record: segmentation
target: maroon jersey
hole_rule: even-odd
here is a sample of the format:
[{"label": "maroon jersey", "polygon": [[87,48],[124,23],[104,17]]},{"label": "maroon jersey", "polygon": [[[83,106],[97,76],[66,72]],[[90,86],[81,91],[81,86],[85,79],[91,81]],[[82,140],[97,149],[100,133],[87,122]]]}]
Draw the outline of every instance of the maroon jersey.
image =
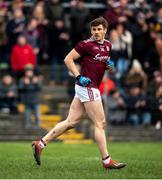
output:
[{"label": "maroon jersey", "polygon": [[106,40],[101,44],[95,41],[91,38],[80,42],[75,46],[75,50],[81,55],[81,59],[80,63],[81,67],[81,75],[85,76],[91,79],[92,80],[92,84],[89,85],[89,87],[99,88],[101,82],[105,71],[106,69],[106,62],[110,57],[111,46],[112,46],[110,42]]}]

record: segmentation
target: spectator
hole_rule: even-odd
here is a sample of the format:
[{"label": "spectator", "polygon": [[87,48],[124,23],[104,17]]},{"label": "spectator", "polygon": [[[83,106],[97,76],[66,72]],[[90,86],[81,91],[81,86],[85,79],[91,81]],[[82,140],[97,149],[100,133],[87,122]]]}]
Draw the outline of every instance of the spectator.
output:
[{"label": "spectator", "polygon": [[145,126],[151,124],[151,114],[147,107],[147,101],[146,96],[142,94],[142,91],[140,87],[136,86],[131,86],[129,90],[129,94],[127,96],[125,100],[128,112],[128,123],[132,124],[133,126],[137,126],[141,124]]},{"label": "spectator", "polygon": [[131,58],[136,59],[143,65],[141,66],[143,66],[145,62],[146,58],[146,56],[145,58],[147,52],[150,47],[150,37],[148,27],[146,20],[146,15],[143,13],[139,12],[136,16],[134,15],[131,20],[131,23],[129,23],[128,28],[128,30],[132,33],[133,39],[133,45],[132,47],[133,57]]},{"label": "spectator", "polygon": [[132,64],[132,66],[126,76],[125,85],[128,87],[132,86],[136,86],[140,87],[143,93],[146,93],[146,91],[148,87],[148,79],[146,74],[143,69],[141,64],[140,64],[138,60],[134,60]]},{"label": "spectator", "polygon": [[110,74],[105,73],[104,75],[101,83],[99,89],[102,99],[104,105],[105,115],[107,118],[108,114],[108,99],[107,97],[110,92],[111,91],[115,89],[116,87],[116,85],[112,77],[110,76],[113,74],[109,73]]},{"label": "spectator", "polygon": [[123,88],[122,87],[124,83],[126,74],[128,70],[130,63],[130,59],[132,54],[131,49],[131,45],[132,39],[131,35],[128,31],[124,29],[123,25],[119,24],[118,26],[117,24],[117,29],[114,29],[110,31],[110,41],[112,42],[112,46],[111,61],[112,59],[115,63],[117,68],[117,72],[115,76],[116,83],[119,89],[119,91],[122,91]]},{"label": "spectator", "polygon": [[106,11],[103,16],[107,21],[109,24],[109,28],[112,29],[116,28],[117,24],[120,23],[125,23],[127,21],[127,17],[123,12],[122,7],[120,3],[121,2],[114,2],[111,4],[111,8],[109,10],[109,7]]},{"label": "spectator", "polygon": [[37,30],[39,34],[40,49],[38,59],[37,58],[38,64],[42,64],[43,60],[47,60],[48,58],[48,52],[47,54],[48,48],[48,39],[47,32],[49,24],[48,14],[46,8],[46,1],[38,1],[35,6],[32,13],[33,18],[35,18],[36,19],[38,23]]},{"label": "spectator", "polygon": [[40,50],[40,44],[39,37],[39,33],[37,29],[38,23],[36,19],[34,18],[32,18],[28,23],[26,28],[24,29],[23,34],[26,38],[28,43],[32,46],[33,49],[35,54],[38,55]]},{"label": "spectator", "polygon": [[117,62],[120,56],[119,57],[120,53],[120,40],[119,35],[116,29],[114,29],[110,31],[110,40],[112,44],[111,61],[112,60],[115,64],[116,66],[117,64]]},{"label": "spectator", "polygon": [[21,94],[21,99],[25,106],[25,123],[24,121],[25,128],[29,128],[32,127],[31,121],[31,117],[32,111],[33,111],[35,118],[35,125],[34,127],[38,128],[40,125],[40,106],[39,108],[40,100],[41,82],[40,77],[35,75],[34,76],[34,72],[32,66],[27,66],[25,70],[25,74],[23,78],[21,79],[19,83],[19,87]]},{"label": "spectator", "polygon": [[17,78],[20,78],[22,76],[26,65],[31,64],[32,64],[35,69],[36,61],[36,57],[32,47],[28,44],[27,45],[27,41],[25,37],[25,36],[22,35],[18,37],[17,43],[13,48],[11,55],[11,67],[14,74]]},{"label": "spectator", "polygon": [[66,28],[63,20],[58,18],[58,19],[55,20],[52,27],[51,28],[49,35],[49,40],[51,49],[50,52],[52,60],[51,67],[51,81],[50,83],[54,85],[56,82],[57,67],[59,67],[59,68],[61,72],[61,82],[66,83],[67,75],[68,77],[67,69],[65,66],[64,62],[64,58],[69,50],[70,49],[69,44],[70,46],[70,36]]},{"label": "spectator", "polygon": [[29,14],[29,6],[28,8],[25,4],[25,0],[12,0],[11,5],[9,9],[9,11],[13,12],[14,11],[17,9],[21,9],[22,10],[24,15],[27,17]]},{"label": "spectator", "polygon": [[7,62],[7,48],[6,50],[7,46],[6,48],[7,44],[7,37],[5,31],[5,21],[3,17],[0,17],[0,64],[3,63]]},{"label": "spectator", "polygon": [[[153,28],[150,28],[150,38],[149,46],[145,55],[145,62],[143,63],[144,69],[148,76],[148,78],[151,78],[152,75],[155,70],[159,69],[160,65],[159,59],[159,55],[157,51],[156,45],[157,39],[157,33],[153,30],[151,30]],[[151,24],[150,26],[152,26]]]},{"label": "spectator", "polygon": [[5,75],[0,82],[0,109],[5,112],[16,113],[17,113],[17,95],[18,97],[17,91],[17,87],[13,80],[13,78],[9,75]]},{"label": "spectator", "polygon": [[[148,88],[148,92],[147,92],[149,100],[149,102],[152,114],[152,123],[154,124],[159,121],[157,121],[159,117],[158,116],[159,112],[158,107],[158,99],[157,94],[158,88],[159,90],[162,83],[162,73],[159,71],[154,71],[153,76],[153,77],[149,83]],[[160,123],[157,123],[157,125],[158,124]]]},{"label": "spectator", "polygon": [[8,14],[8,3],[4,0],[0,0],[0,17],[6,17]]},{"label": "spectator", "polygon": [[155,101],[154,99],[155,103],[156,110],[155,114],[156,122],[155,127],[157,130],[161,128],[162,118],[162,82],[156,92]]},{"label": "spectator", "polygon": [[158,71],[154,71],[152,80],[149,82],[148,89],[148,95],[150,98],[154,98],[156,96],[156,92],[162,82],[162,72],[161,72],[157,70]]},{"label": "spectator", "polygon": [[61,7],[61,3],[60,0],[51,0],[50,8],[49,6],[52,16],[51,18],[52,20],[53,21],[58,18],[63,18],[64,14],[64,10],[62,6]]},{"label": "spectator", "polygon": [[13,12],[13,19],[9,20],[6,27],[6,32],[8,37],[8,41],[9,53],[10,51],[13,46],[14,44],[15,46],[18,37],[22,32],[26,23],[26,18],[23,13],[21,9],[15,9]]},{"label": "spectator", "polygon": [[159,63],[160,61],[159,65],[160,63],[160,68],[159,68],[162,72],[162,33],[159,38],[158,36],[155,42],[156,49],[158,53],[159,57]]},{"label": "spectator", "polygon": [[107,96],[110,92],[111,91],[115,89],[116,87],[115,83],[112,79],[112,78],[109,77],[105,74],[102,81],[100,85],[100,88],[99,88],[102,98],[104,96],[108,97]]},{"label": "spectator", "polygon": [[121,78],[125,78],[125,74],[127,73],[130,63],[130,61],[132,57],[132,37],[131,33],[127,30],[125,29],[125,25],[123,24],[118,24],[116,30],[117,28],[117,32],[119,36],[119,45],[120,47],[119,58],[117,62],[117,67],[119,74],[120,72]]},{"label": "spectator", "polygon": [[74,1],[72,0],[71,3],[70,15],[71,23],[71,34],[72,40],[75,46],[77,42],[85,38],[85,36],[87,36],[88,32],[87,34],[88,25],[88,21],[90,14],[89,10],[85,7],[85,4],[83,0],[76,1],[74,0]]},{"label": "spectator", "polygon": [[118,90],[114,89],[115,90],[111,90],[107,98],[108,98],[108,117],[107,117],[111,124],[116,125],[124,125],[126,120],[126,109],[125,111],[126,106],[124,100],[120,94]]}]

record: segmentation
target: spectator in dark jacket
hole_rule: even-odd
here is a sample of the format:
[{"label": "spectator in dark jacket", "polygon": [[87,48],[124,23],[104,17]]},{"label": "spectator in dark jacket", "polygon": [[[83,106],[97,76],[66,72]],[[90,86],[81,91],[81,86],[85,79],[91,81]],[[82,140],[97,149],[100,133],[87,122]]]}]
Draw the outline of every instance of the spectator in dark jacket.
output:
[{"label": "spectator in dark jacket", "polygon": [[150,98],[154,98],[156,95],[156,91],[162,83],[162,72],[161,72],[157,70],[155,72],[154,70],[153,77],[151,79],[150,83],[149,81],[148,90],[148,94]]},{"label": "spectator in dark jacket", "polygon": [[50,29],[50,34],[49,39],[51,50],[50,48],[51,60],[52,58],[51,67],[51,84],[55,84],[56,82],[56,71],[58,66],[61,70],[61,81],[65,81],[64,82],[67,80],[67,76],[68,76],[67,70],[64,63],[64,58],[69,50],[69,45],[70,37],[68,32],[66,28],[65,27],[64,21],[61,19],[59,18],[55,20],[52,27]]},{"label": "spectator in dark jacket", "polygon": [[5,75],[2,79],[2,81],[0,81],[0,109],[5,112],[17,113],[17,87],[15,83],[13,81],[12,77],[9,75]]},{"label": "spectator in dark jacket", "polygon": [[146,96],[143,94],[141,88],[137,86],[133,86],[129,88],[129,93],[125,100],[127,106],[128,112],[128,123],[133,124],[131,125],[137,126],[141,124],[145,126],[146,125],[150,125],[151,121],[151,114],[147,107],[148,107],[147,102]]},{"label": "spectator in dark jacket", "polygon": [[34,112],[35,120],[35,127],[39,127],[40,125],[40,109],[39,111],[40,98],[41,84],[40,77],[34,75],[33,69],[31,67],[27,67],[25,71],[25,76],[21,79],[19,83],[19,87],[21,94],[21,99],[25,106],[25,128],[30,128],[31,126],[31,117],[32,111]]},{"label": "spectator in dark jacket", "polygon": [[6,29],[7,37],[8,35],[8,40],[9,50],[11,50],[11,49],[16,42],[18,37],[22,32],[26,23],[26,19],[21,9],[15,9],[13,13],[13,19],[11,19],[7,24]]},{"label": "spectator in dark jacket", "polygon": [[83,0],[80,0],[75,3],[72,3],[76,1],[72,1],[71,2],[70,14],[71,26],[71,34],[72,40],[74,44],[74,45],[79,41],[85,38],[85,36],[87,36],[88,32],[87,34],[88,30],[87,32],[88,26],[88,22],[87,24],[89,17],[90,19],[90,13],[88,8],[86,8],[85,3]]},{"label": "spectator in dark jacket", "polygon": [[118,90],[114,89],[116,90],[111,90],[109,95],[108,96],[108,121],[114,125],[121,125],[125,123],[126,117],[126,112],[125,108],[126,106],[124,100],[121,95],[120,95]]},{"label": "spectator in dark jacket", "polygon": [[155,113],[156,118],[156,122],[155,127],[157,130],[161,128],[162,118],[162,82],[156,92],[156,95],[154,101],[155,106],[156,110],[156,115]]},{"label": "spectator in dark jacket", "polygon": [[0,63],[2,63],[6,62],[7,58],[6,60],[7,54],[7,47],[6,49],[7,45],[7,37],[5,31],[5,27],[6,23],[5,22],[5,18],[0,17]]}]

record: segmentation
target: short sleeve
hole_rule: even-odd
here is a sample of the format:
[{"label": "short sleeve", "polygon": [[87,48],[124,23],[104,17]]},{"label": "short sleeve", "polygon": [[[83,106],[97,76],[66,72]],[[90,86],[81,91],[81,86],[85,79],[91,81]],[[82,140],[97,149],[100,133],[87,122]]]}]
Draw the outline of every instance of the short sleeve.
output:
[{"label": "short sleeve", "polygon": [[76,45],[74,49],[81,55],[84,55],[85,54],[87,50],[86,43],[83,41],[80,42]]}]

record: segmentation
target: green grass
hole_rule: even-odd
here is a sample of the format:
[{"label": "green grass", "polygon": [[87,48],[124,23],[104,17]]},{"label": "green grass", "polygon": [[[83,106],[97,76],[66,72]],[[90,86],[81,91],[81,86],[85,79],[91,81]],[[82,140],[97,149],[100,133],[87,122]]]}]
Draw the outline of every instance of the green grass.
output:
[{"label": "green grass", "polygon": [[15,143],[5,142],[0,144],[0,179],[11,178],[31,178],[38,179],[36,178],[45,179],[49,178],[52,179],[71,179],[69,178],[78,179],[117,179],[128,179],[133,178],[148,179],[162,179],[162,143],[109,143],[109,150],[112,157],[118,160],[123,161],[127,163],[127,167],[123,169],[119,170],[112,170],[106,171],[101,167],[100,156],[96,144],[88,145],[71,145],[59,143],[50,143],[44,151],[42,158],[42,165],[39,167],[36,165],[33,159],[30,143]]}]

